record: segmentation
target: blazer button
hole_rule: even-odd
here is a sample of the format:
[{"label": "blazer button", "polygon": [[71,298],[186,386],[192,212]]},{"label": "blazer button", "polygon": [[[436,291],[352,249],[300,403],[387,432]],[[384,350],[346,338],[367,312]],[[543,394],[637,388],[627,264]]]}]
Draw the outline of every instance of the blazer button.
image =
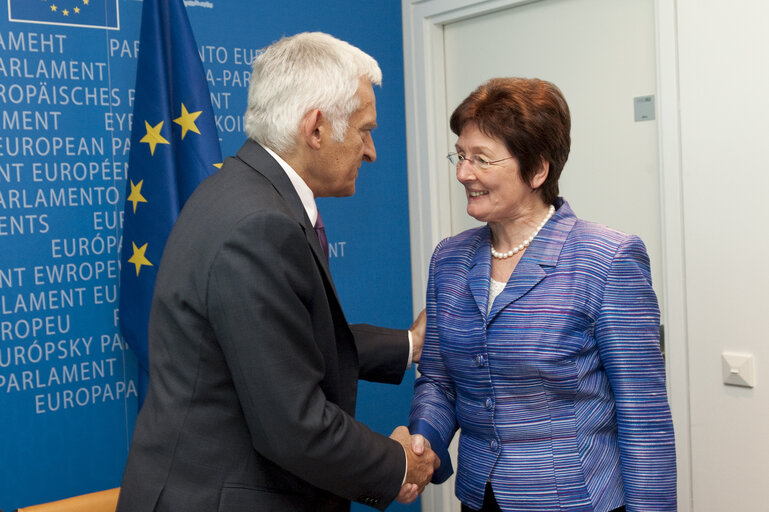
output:
[{"label": "blazer button", "polygon": [[478,367],[483,367],[485,363],[485,359],[483,355],[482,354],[478,354],[475,358],[475,362]]},{"label": "blazer button", "polygon": [[493,406],[493,402],[491,398],[487,398],[485,402],[485,407],[490,410],[491,410]]},{"label": "blazer button", "polygon": [[490,443],[490,447],[493,452],[497,452],[499,447],[498,443],[496,439],[493,439]]}]

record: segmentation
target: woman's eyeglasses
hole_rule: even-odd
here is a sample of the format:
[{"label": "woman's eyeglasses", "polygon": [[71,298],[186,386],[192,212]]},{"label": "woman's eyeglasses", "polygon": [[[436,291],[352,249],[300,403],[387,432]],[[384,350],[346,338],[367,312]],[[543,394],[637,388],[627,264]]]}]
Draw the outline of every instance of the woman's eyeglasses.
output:
[{"label": "woman's eyeglasses", "polygon": [[458,168],[463,162],[469,162],[474,169],[479,170],[487,170],[490,166],[509,159],[515,158],[514,156],[503,158],[498,160],[490,161],[478,155],[474,155],[469,157],[463,154],[457,153],[449,153],[447,156],[448,161],[454,166]]}]

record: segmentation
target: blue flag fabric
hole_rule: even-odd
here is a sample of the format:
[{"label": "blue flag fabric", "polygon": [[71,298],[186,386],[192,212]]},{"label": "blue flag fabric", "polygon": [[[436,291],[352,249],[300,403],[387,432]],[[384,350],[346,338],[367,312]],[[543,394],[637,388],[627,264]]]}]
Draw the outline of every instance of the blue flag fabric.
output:
[{"label": "blue flag fabric", "polygon": [[113,29],[119,29],[119,21],[118,0],[8,0],[9,16],[9,21],[16,21],[34,23]]},{"label": "blue flag fabric", "polygon": [[167,237],[184,203],[201,181],[217,170],[221,160],[221,152],[208,88],[202,64],[182,0],[144,0],[143,6],[129,164],[121,258],[120,293],[120,328],[125,340],[135,353],[139,362],[138,390],[140,407],[146,394],[148,379],[148,321],[155,279]]}]

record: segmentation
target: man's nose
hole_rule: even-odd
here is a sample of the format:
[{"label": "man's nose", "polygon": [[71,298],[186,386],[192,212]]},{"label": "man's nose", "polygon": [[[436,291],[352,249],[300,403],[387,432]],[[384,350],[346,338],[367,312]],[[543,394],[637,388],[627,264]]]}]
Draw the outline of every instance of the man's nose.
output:
[{"label": "man's nose", "polygon": [[364,146],[364,150],[363,159],[368,162],[374,162],[376,159],[376,151],[373,139],[370,134]]}]

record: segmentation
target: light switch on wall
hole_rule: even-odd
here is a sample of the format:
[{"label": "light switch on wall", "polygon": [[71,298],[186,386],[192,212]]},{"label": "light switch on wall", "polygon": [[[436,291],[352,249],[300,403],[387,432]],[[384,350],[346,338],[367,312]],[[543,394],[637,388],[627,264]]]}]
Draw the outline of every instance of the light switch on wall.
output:
[{"label": "light switch on wall", "polygon": [[722,353],[722,366],[723,382],[728,385],[739,386],[753,388],[755,384],[754,362],[753,355],[747,354]]}]

